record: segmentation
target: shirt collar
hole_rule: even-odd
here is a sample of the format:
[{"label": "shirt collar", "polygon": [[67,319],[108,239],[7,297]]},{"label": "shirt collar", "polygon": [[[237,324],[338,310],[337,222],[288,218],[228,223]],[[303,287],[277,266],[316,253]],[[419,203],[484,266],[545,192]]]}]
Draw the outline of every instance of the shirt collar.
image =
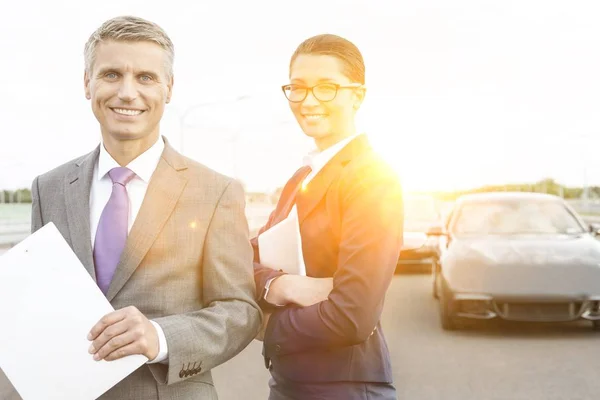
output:
[{"label": "shirt collar", "polygon": [[[126,167],[135,173],[137,177],[148,183],[159,162],[165,146],[163,140],[159,137],[155,144],[128,164]],[[112,169],[120,166],[106,150],[103,143],[101,143],[98,164],[98,180],[103,179],[108,173]]]},{"label": "shirt collar", "polygon": [[311,167],[312,171],[317,172],[321,169],[334,157],[349,143],[358,136],[361,134],[357,133],[347,138],[342,140],[334,145],[320,152],[316,149],[312,151],[303,158],[303,165]]}]

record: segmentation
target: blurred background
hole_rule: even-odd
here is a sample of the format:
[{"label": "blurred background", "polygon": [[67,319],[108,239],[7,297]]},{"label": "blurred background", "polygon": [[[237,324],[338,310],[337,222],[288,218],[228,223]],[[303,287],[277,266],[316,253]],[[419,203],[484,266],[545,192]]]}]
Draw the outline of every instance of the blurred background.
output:
[{"label": "blurred background", "polygon": [[287,82],[289,58],[299,43],[311,35],[329,31],[346,37],[358,45],[366,59],[368,95],[359,115],[360,129],[368,134],[375,147],[397,168],[406,191],[452,192],[490,186],[519,185],[519,189],[547,191],[575,199],[595,198],[600,184],[600,159],[594,155],[599,143],[600,67],[599,25],[600,5],[593,1],[484,1],[476,0],[400,2],[309,0],[296,4],[273,1],[120,1],[105,1],[100,8],[91,2],[61,1],[20,1],[0,15],[0,50],[5,56],[0,72],[5,77],[0,98],[0,191],[0,202],[26,201],[27,195],[9,193],[28,188],[35,176],[93,149],[99,140],[98,126],[83,92],[83,44],[102,22],[117,15],[134,14],[157,22],[169,33],[176,46],[174,96],[162,120],[162,133],[183,153],[218,170],[241,180],[249,193],[272,195],[299,165],[304,154],[311,149],[290,113],[279,86]]},{"label": "blurred background", "polygon": [[[596,1],[518,0],[456,0],[386,1],[350,0],[258,1],[106,0],[102,2],[25,0],[7,5],[0,14],[1,93],[0,104],[0,254],[29,234],[30,182],[39,174],[92,150],[100,140],[98,126],[83,92],[83,47],[90,34],[104,21],[117,15],[134,14],[162,25],[175,44],[175,92],[162,120],[161,132],[179,152],[241,181],[246,189],[250,230],[260,228],[277,200],[280,188],[312,148],[294,120],[279,86],[287,82],[289,60],[298,43],[317,33],[336,33],[354,42],[363,52],[367,70],[367,96],[359,115],[359,128],[368,134],[374,147],[397,169],[408,199],[407,220],[422,214],[427,223],[414,231],[423,238],[429,223],[442,220],[459,195],[480,192],[545,192],[562,198],[589,224],[600,216],[600,78],[600,4]],[[579,323],[555,326],[522,324],[490,325],[477,331],[443,332],[438,328],[436,304],[430,295],[430,275],[403,272],[392,282],[384,316],[399,394],[410,399],[590,399],[600,391],[596,373],[600,364],[593,350],[598,343],[593,332]],[[266,398],[268,373],[262,366],[259,343],[255,342],[239,356],[215,371],[217,387],[223,399]]]}]

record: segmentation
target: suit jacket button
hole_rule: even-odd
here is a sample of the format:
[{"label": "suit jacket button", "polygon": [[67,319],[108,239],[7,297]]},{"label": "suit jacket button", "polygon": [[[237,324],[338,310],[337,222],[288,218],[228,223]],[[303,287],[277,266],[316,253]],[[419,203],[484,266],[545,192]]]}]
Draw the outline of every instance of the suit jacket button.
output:
[{"label": "suit jacket button", "polygon": [[275,351],[278,352],[282,351],[281,350],[281,349],[280,345],[276,345],[275,347]]}]

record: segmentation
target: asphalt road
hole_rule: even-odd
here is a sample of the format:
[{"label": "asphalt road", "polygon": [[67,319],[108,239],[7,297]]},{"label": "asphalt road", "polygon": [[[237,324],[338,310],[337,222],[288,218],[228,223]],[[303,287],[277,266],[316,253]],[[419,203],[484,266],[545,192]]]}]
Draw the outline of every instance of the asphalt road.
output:
[{"label": "asphalt road", "polygon": [[[413,274],[396,276],[388,292],[383,318],[383,324],[391,353],[398,399],[431,400],[435,399],[454,400],[571,400],[598,399],[600,395],[600,332],[592,331],[590,323],[582,322],[561,324],[490,323],[470,325],[458,332],[443,332],[439,325],[436,301],[431,297],[429,276]],[[268,373],[262,364],[261,344],[255,341],[232,360],[213,371],[220,400],[266,399],[268,395]]]},{"label": "asphalt road", "polygon": [[[431,297],[429,276],[413,274],[396,276],[388,292],[383,318],[383,324],[391,353],[398,399],[430,400],[434,399],[455,400],[485,399],[498,400],[583,400],[600,398],[600,332],[591,331],[591,324],[586,322],[563,324],[532,324],[498,323],[476,324],[458,332],[443,332],[439,325],[436,301]],[[213,371],[220,400],[267,399],[269,372],[264,368],[261,353],[261,343],[254,341],[238,356]],[[256,214],[256,221],[248,219],[254,229],[265,212]]]}]

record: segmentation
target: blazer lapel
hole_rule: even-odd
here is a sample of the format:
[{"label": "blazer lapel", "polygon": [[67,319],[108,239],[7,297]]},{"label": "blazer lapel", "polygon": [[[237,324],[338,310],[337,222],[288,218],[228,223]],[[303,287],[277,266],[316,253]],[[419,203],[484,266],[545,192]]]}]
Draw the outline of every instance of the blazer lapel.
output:
[{"label": "blazer lapel", "polygon": [[296,197],[296,202],[298,213],[299,224],[302,224],[305,219],[319,203],[324,196],[334,180],[341,174],[345,165],[358,155],[365,152],[369,147],[367,136],[362,133],[349,143],[328,162],[307,185],[301,189]]},{"label": "blazer lapel", "polygon": [[288,182],[281,195],[281,199],[279,202],[274,218],[269,227],[271,227],[286,219],[294,205],[296,201],[296,197],[301,188],[302,181],[306,178],[310,171],[309,167],[302,167],[296,172]]},{"label": "blazer lapel", "polygon": [[68,225],[72,247],[75,253],[95,282],[96,280],[91,241],[89,199],[94,169],[100,150],[99,145],[94,151],[76,162],[74,170],[66,177],[64,190]]},{"label": "blazer lapel", "polygon": [[107,293],[107,299],[111,301],[133,274],[153,244],[175,207],[187,182],[187,177],[179,171],[187,169],[184,158],[171,147],[165,139],[165,148],[156,170],[151,179],[143,203],[129,234],[126,245]]}]

